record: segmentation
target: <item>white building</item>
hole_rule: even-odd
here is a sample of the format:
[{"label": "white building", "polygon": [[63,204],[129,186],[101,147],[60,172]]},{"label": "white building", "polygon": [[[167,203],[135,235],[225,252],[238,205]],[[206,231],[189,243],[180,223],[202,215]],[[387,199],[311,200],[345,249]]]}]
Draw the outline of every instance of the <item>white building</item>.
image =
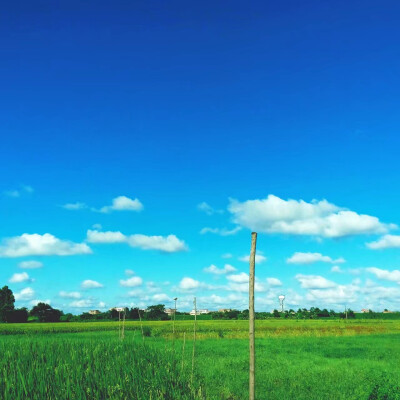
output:
[{"label": "white building", "polygon": [[197,315],[208,314],[211,312],[207,309],[199,309],[199,311],[198,309],[196,313],[195,310],[192,310],[190,313],[190,315]]}]

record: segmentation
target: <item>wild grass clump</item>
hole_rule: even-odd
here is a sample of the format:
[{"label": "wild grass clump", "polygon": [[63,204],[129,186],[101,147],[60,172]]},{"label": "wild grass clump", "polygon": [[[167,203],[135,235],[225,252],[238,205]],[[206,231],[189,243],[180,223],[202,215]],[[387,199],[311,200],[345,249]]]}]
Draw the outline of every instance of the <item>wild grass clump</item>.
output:
[{"label": "wild grass clump", "polygon": [[184,399],[205,399],[204,390],[199,383],[192,387],[189,383],[189,374],[181,370],[181,360],[170,351],[162,352],[147,344],[142,346],[139,336],[127,335],[124,341],[118,340],[118,336],[103,334],[85,334],[81,335],[27,336],[1,337],[0,345],[0,398],[4,400],[36,399],[40,400],[55,399],[111,399],[115,400]]}]

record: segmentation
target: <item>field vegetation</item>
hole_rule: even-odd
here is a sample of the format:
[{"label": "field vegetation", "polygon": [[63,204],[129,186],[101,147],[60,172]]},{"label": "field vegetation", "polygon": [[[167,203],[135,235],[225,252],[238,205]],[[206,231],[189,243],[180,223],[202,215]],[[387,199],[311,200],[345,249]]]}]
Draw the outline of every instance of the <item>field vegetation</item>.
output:
[{"label": "field vegetation", "polygon": [[[206,321],[197,321],[197,336],[193,375],[192,371],[193,321],[175,321],[176,335],[172,335],[172,321],[125,322],[125,339],[121,341],[121,322],[16,324],[0,324],[1,373],[0,399],[189,399],[242,400],[247,398],[248,382],[248,356],[247,321],[236,320]],[[257,320],[256,361],[256,399],[400,399],[400,369],[398,361],[400,357],[400,322],[383,320],[326,320]]]}]

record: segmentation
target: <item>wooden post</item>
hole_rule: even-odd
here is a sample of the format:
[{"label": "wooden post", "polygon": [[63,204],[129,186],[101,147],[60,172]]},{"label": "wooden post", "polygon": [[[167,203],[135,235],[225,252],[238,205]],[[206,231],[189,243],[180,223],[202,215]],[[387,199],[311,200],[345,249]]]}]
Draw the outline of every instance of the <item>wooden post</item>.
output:
[{"label": "wooden post", "polygon": [[191,381],[191,389],[193,386],[193,378],[194,372],[195,358],[195,354],[196,336],[196,332],[197,314],[197,306],[196,297],[194,297],[194,303],[193,301],[194,306],[195,316],[194,320],[193,337],[193,341],[192,358],[192,362]]},{"label": "wooden post", "polygon": [[250,272],[249,275],[249,348],[250,354],[249,361],[249,400],[255,400],[255,322],[254,299],[254,293],[255,271],[255,259],[256,249],[257,233],[252,231],[251,238],[251,249],[249,263]]}]

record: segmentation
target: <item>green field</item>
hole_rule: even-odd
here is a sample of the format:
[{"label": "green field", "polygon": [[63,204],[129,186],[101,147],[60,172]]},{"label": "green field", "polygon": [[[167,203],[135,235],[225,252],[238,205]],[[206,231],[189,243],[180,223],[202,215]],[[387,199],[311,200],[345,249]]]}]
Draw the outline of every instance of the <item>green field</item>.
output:
[{"label": "green field", "polygon": [[[239,399],[246,399],[248,388],[248,354],[247,321],[198,321],[193,375],[192,371],[193,351],[193,321],[178,321],[175,326],[176,335],[172,335],[172,322],[143,322],[143,337],[140,322],[126,322],[125,339],[121,341],[118,322],[36,324],[0,324],[0,399],[7,399]],[[256,399],[400,399],[400,321],[359,320],[348,322],[331,320],[325,321],[286,321],[267,320],[257,321],[256,358]]]}]

